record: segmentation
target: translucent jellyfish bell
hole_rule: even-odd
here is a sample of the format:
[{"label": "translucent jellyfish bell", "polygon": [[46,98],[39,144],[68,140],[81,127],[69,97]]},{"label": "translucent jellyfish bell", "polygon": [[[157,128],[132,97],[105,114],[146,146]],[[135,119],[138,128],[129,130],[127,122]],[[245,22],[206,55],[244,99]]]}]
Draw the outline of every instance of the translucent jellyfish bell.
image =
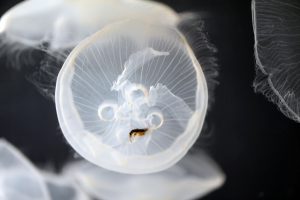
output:
[{"label": "translucent jellyfish bell", "polygon": [[116,173],[103,169],[85,161],[83,161],[71,164],[65,169],[65,173],[68,174],[75,179],[83,190],[92,197],[99,199],[137,200],[144,199],[167,199],[178,200],[197,199],[218,188],[222,185],[225,179],[224,175],[212,160],[202,153],[199,153],[192,156],[188,155],[175,165],[168,169],[157,173],[144,175],[133,175]]},{"label": "translucent jellyfish bell", "polygon": [[59,123],[65,137],[75,150],[83,157],[101,167],[119,172],[137,174],[161,171],[171,166],[181,159],[191,147],[199,136],[206,113],[208,97],[206,81],[201,68],[190,47],[183,36],[175,29],[164,26],[150,24],[143,22],[128,20],[110,25],[82,42],[71,52],[59,73],[56,86],[55,99]]},{"label": "translucent jellyfish bell", "polygon": [[52,200],[89,200],[89,197],[75,184],[74,180],[62,175],[53,174],[51,173],[42,171],[41,173],[46,183],[51,199]]},{"label": "translucent jellyfish bell", "polygon": [[300,30],[299,26],[300,22],[300,4],[298,0],[252,0],[252,6],[253,22],[255,41],[255,53],[257,70],[257,76],[254,82],[255,90],[265,94],[269,99],[275,103],[286,116],[300,123]]},{"label": "translucent jellyfish bell", "polygon": [[11,200],[48,200],[50,199],[43,179],[35,168],[17,149],[7,142],[1,138],[0,143],[0,199]]},{"label": "translucent jellyfish bell", "polygon": [[34,47],[45,42],[49,44],[49,49],[54,50],[64,48],[72,48],[86,37],[99,30],[104,26],[113,22],[125,19],[143,19],[168,25],[175,25],[178,19],[177,14],[168,7],[156,2],[139,0],[51,0],[44,1],[38,0],[28,0],[18,4],[9,10],[1,17],[0,24],[0,32],[6,36],[6,40],[13,42],[17,42],[24,45]]}]

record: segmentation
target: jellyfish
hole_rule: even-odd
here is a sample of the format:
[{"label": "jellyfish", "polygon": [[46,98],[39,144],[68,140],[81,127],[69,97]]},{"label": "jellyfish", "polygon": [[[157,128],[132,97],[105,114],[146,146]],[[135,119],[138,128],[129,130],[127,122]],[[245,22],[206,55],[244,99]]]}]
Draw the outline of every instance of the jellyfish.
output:
[{"label": "jellyfish", "polygon": [[222,185],[225,179],[224,175],[215,163],[203,152],[199,152],[196,154],[186,156],[178,163],[167,170],[152,174],[135,175],[123,174],[110,171],[103,169],[85,161],[78,161],[67,165],[63,171],[67,175],[74,179],[83,190],[92,197],[98,199],[138,200],[141,199],[174,199],[172,200],[198,199],[218,188]]},{"label": "jellyfish", "polygon": [[172,9],[158,2],[139,0],[49,0],[45,1],[35,0],[26,0],[9,9],[1,18],[0,23],[0,30],[2,46],[1,54],[9,54],[9,57],[13,57],[15,61],[13,68],[21,69],[22,62],[30,57],[31,51],[23,56],[21,55],[29,49],[38,49],[43,50],[50,54],[65,49],[72,48],[85,38],[99,30],[107,24],[124,19],[141,19],[172,26],[177,23],[179,17]]},{"label": "jellyfish", "polygon": [[[171,166],[181,159],[196,141],[202,128],[208,105],[208,91],[214,83],[208,79],[216,76],[214,54],[216,49],[209,45],[201,28],[188,25],[192,15],[179,15],[170,8],[157,2],[137,0],[91,0],[87,1],[77,0],[72,1],[58,0],[43,2],[36,0],[29,0],[16,5],[1,17],[0,24],[0,30],[4,48],[18,57],[10,60],[19,61],[23,50],[28,48],[39,49],[46,53],[40,65],[32,65],[37,71],[29,75],[29,80],[39,89],[41,93],[54,99],[54,95],[60,126],[67,140],[76,151],[85,158],[94,163],[111,170],[127,173],[149,173],[162,170]],[[70,77],[73,81],[73,72],[69,77],[65,71],[72,70],[72,58],[76,63],[75,81],[67,82]],[[94,50],[88,53],[83,46],[91,46]],[[195,30],[197,42],[192,38]],[[77,66],[86,66],[89,71]],[[200,17],[192,19],[201,22]],[[208,72],[204,78],[203,71]],[[63,62],[65,67],[60,71]],[[58,72],[60,77],[57,82]],[[96,36],[90,36],[96,32]],[[194,52],[200,53],[194,56]]]},{"label": "jellyfish", "polygon": [[5,140],[1,138],[0,143],[0,199],[11,200],[16,200],[20,199],[25,200],[50,200],[47,188],[44,182],[42,177],[38,171],[18,150]]},{"label": "jellyfish", "polygon": [[299,123],[300,121],[300,49],[300,30],[299,26],[300,20],[300,5],[299,1],[295,0],[252,0],[252,12],[255,43],[256,73],[256,77],[254,81],[254,85],[255,91],[262,93],[272,102],[276,104],[283,114]]},{"label": "jellyfish", "polygon": [[73,47],[86,37],[99,30],[107,24],[127,18],[137,18],[149,21],[155,21],[168,25],[174,25],[178,19],[177,14],[168,7],[156,2],[139,0],[74,0],[70,1],[66,0],[54,0],[48,1],[32,0],[28,0],[18,4],[5,13],[1,18],[0,27],[0,32],[4,33],[10,40],[18,42],[28,46],[36,46],[44,42],[48,43],[50,49],[57,49]]},{"label": "jellyfish", "polygon": [[206,81],[202,69],[185,37],[176,28],[135,20],[126,20],[108,25],[93,35],[87,38],[72,50],[59,73],[56,84],[55,101],[59,123],[63,133],[68,142],[82,157],[95,164],[106,169],[124,173],[139,174],[158,172],[172,166],[182,158],[192,146],[200,134],[206,113],[208,101],[208,94]]},{"label": "jellyfish", "polygon": [[47,171],[40,171],[40,172],[44,179],[46,183],[49,194],[51,198],[51,200],[89,200],[90,198],[75,184],[73,180],[68,177],[64,176],[60,174],[54,174]]},{"label": "jellyfish", "polygon": [[54,98],[55,84],[58,73],[63,63],[70,52],[80,41],[98,31],[105,26],[113,22],[125,19],[139,19],[145,21],[162,24],[168,26],[175,26],[180,19],[179,15],[169,7],[159,2],[139,0],[51,0],[44,1],[35,0],[26,0],[16,5],[7,11],[0,19],[0,55],[6,61],[6,65],[23,73],[28,81],[34,85],[42,95],[53,100]]}]

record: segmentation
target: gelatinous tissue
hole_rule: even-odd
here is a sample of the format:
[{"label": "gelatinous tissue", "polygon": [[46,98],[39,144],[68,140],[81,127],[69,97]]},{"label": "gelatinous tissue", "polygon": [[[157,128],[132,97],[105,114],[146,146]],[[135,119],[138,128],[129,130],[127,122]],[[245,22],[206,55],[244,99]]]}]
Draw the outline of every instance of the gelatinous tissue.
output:
[{"label": "gelatinous tissue", "polygon": [[[127,173],[148,173],[163,170],[174,164],[184,156],[199,136],[205,117],[208,100],[206,81],[200,66],[191,49],[182,35],[175,29],[163,26],[144,23],[130,20],[106,26],[103,30],[88,38],[77,46],[68,57],[58,76],[56,89],[55,100],[59,121],[66,138],[76,151],[85,158],[94,163],[107,169]],[[135,130],[140,130],[140,134],[130,134]]]},{"label": "gelatinous tissue", "polygon": [[178,163],[167,170],[148,175],[133,175],[117,173],[103,169],[85,161],[79,161],[69,164],[64,170],[65,174],[74,178],[75,180],[84,191],[92,197],[99,199],[137,200],[142,199],[170,199],[174,200],[191,199],[198,199],[218,188],[224,183],[224,175],[212,160],[203,152],[199,152],[196,154],[186,156]]},{"label": "gelatinous tissue", "polygon": [[254,27],[255,45],[256,71],[256,77],[254,83],[255,90],[262,93],[271,101],[276,104],[284,115],[300,123],[300,39],[300,30],[299,26],[300,22],[300,2],[296,0],[253,0],[252,3],[253,29]]},{"label": "gelatinous tissue", "polygon": [[37,0],[29,0],[16,5],[1,17],[0,28],[3,47],[10,48],[14,55],[19,55],[24,48],[41,49],[45,54],[40,66],[33,66],[33,69],[38,68],[37,72],[31,74],[30,79],[43,93],[55,99],[56,108],[61,129],[68,142],[79,154],[89,161],[109,170],[126,173],[137,174],[152,173],[167,169],[184,157],[200,135],[209,103],[213,96],[209,91],[215,86],[216,64],[214,54],[216,50],[208,41],[202,29],[202,24],[194,27],[188,23],[198,18],[193,15],[180,15],[165,5],[156,2],[139,0],[91,0],[87,1],[79,0],[70,1],[66,0],[43,1]]},{"label": "gelatinous tissue", "polygon": [[164,171],[148,175],[131,175],[118,173],[106,170],[90,163],[85,160],[74,161],[67,164],[59,174],[55,174],[48,171],[38,169],[18,150],[10,143],[0,138],[0,198],[7,200],[51,200],[63,200],[116,199],[122,200],[157,199],[170,199],[177,200],[199,198],[220,187],[224,183],[225,176],[216,164],[203,152],[187,156],[178,163],[170,168]]},{"label": "gelatinous tissue", "polygon": [[56,175],[49,172],[41,171],[32,164],[20,151],[7,141],[3,139],[0,139],[0,199],[7,200],[63,200],[86,200],[91,199],[84,192],[79,189],[74,180],[62,175]]}]

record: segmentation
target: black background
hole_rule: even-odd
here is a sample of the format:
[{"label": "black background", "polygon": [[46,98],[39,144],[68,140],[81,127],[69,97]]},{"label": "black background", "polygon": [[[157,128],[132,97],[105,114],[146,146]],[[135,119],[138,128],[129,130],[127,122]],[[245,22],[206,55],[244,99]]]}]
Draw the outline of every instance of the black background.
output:
[{"label": "black background", "polygon": [[[206,24],[208,34],[211,41],[218,49],[218,62],[220,66],[220,75],[218,79],[220,83],[216,90],[215,97],[215,102],[208,117],[213,127],[213,134],[206,136],[202,136],[201,147],[207,150],[223,170],[227,177],[224,186],[202,199],[208,200],[223,199],[299,199],[300,187],[298,181],[300,177],[300,125],[282,115],[275,105],[271,103],[262,95],[254,93],[252,82],[255,77],[253,47],[253,40],[251,16],[251,2],[244,0],[237,1],[225,0],[168,0],[164,2],[178,11],[195,11],[203,14]],[[24,77],[24,73],[11,70],[4,61],[0,60],[0,137],[4,137],[19,148],[33,161],[38,165],[51,166],[59,170],[63,163],[74,156],[74,152],[68,145],[60,132],[56,116],[54,103],[41,96],[33,86]],[[19,1],[2,0],[0,4],[1,14]]]}]

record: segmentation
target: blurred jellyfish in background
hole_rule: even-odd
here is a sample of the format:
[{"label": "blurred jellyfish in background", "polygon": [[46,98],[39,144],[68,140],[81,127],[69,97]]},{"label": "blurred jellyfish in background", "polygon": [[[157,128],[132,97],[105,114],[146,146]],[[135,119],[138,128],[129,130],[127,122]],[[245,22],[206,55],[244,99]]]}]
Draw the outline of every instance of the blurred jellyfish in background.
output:
[{"label": "blurred jellyfish in background", "polygon": [[3,200],[88,200],[89,198],[84,192],[83,193],[71,178],[60,175],[56,175],[49,172],[41,171],[36,168],[23,154],[8,142],[0,138],[0,199]]},{"label": "blurred jellyfish in background", "polygon": [[178,15],[171,9],[157,2],[138,0],[51,0],[47,1],[33,0],[26,0],[13,7],[2,16],[0,22],[1,44],[6,50],[0,53],[7,54],[10,58],[14,58],[12,64],[15,69],[20,69],[25,62],[30,63],[34,58],[29,59],[33,49],[42,49],[51,54],[57,51],[61,51],[67,49],[72,48],[80,42],[84,38],[99,30],[107,24],[124,19],[141,19],[145,21],[151,21],[172,26],[176,24],[179,19]]},{"label": "blurred jellyfish in background", "polygon": [[74,181],[88,194],[92,197],[99,199],[137,200],[144,199],[170,199],[174,200],[197,199],[216,189],[222,185],[224,181],[224,175],[212,160],[207,157],[204,153],[198,152],[197,154],[185,156],[180,162],[168,169],[164,171],[148,175],[134,175],[115,173],[96,166],[86,161],[78,161],[70,164],[64,169],[64,173],[75,179]]},{"label": "blurred jellyfish in background", "polygon": [[139,19],[145,21],[159,23],[174,26],[177,22],[179,18],[175,12],[162,4],[153,1],[133,0],[53,0],[49,1],[31,0],[27,0],[18,4],[9,10],[1,17],[0,30],[6,37],[9,42],[15,43],[16,42],[28,46],[35,47],[46,42],[51,50],[69,48],[73,47],[86,37],[99,30],[107,24],[124,19]]},{"label": "blurred jellyfish in background", "polygon": [[252,6],[253,26],[254,30],[255,42],[256,74],[254,85],[255,90],[264,94],[271,101],[278,105],[283,114],[292,119],[300,123],[300,25],[300,2],[297,0],[252,0]]},{"label": "blurred jellyfish in background", "polygon": [[55,174],[48,172],[44,171],[40,171],[46,183],[49,194],[51,198],[51,200],[88,200],[90,199],[78,186],[71,177],[67,177],[59,174]]},{"label": "blurred jellyfish in background", "polygon": [[36,200],[63,200],[116,199],[120,200],[159,199],[168,199],[179,200],[200,198],[218,188],[224,183],[225,176],[216,164],[204,153],[200,151],[198,153],[184,157],[179,163],[164,171],[156,173],[144,175],[131,175],[118,173],[103,169],[84,160],[76,161],[72,162],[65,166],[61,174],[56,174],[35,168],[17,149],[4,140],[0,140],[0,168],[1,177],[0,198],[6,200]]},{"label": "blurred jellyfish in background", "polygon": [[16,69],[22,70],[26,72],[27,79],[35,85],[43,95],[53,97],[56,78],[62,64],[71,49],[83,39],[99,30],[110,23],[124,19],[137,19],[159,23],[169,26],[174,26],[179,21],[179,16],[170,8],[160,3],[151,1],[135,0],[56,0],[45,1],[35,0],[28,0],[20,3],[9,10],[1,17],[0,24],[1,52],[2,56],[6,58],[8,65]]},{"label": "blurred jellyfish in background", "polygon": [[28,161],[26,157],[8,142],[0,138],[0,199],[9,200],[20,200],[18,199],[27,200],[50,200],[48,191],[42,177],[39,173],[37,169]]},{"label": "blurred jellyfish in background", "polygon": [[54,98],[55,84],[57,75],[63,63],[70,52],[78,43],[86,37],[98,31],[106,25],[120,20],[129,19],[138,19],[150,23],[161,24],[167,26],[176,27],[186,36],[197,56],[201,57],[200,64],[204,62],[204,71],[207,71],[206,76],[212,81],[208,81],[209,89],[213,89],[215,84],[214,79],[216,75],[216,66],[214,58],[216,49],[208,41],[204,32],[203,20],[198,16],[193,13],[185,14],[178,14],[167,6],[157,2],[140,0],[77,0],[54,0],[48,1],[32,0],[28,0],[20,3],[8,10],[0,19],[0,36],[1,46],[0,55],[7,57],[9,67],[28,71],[27,77],[39,90],[44,96]]}]

